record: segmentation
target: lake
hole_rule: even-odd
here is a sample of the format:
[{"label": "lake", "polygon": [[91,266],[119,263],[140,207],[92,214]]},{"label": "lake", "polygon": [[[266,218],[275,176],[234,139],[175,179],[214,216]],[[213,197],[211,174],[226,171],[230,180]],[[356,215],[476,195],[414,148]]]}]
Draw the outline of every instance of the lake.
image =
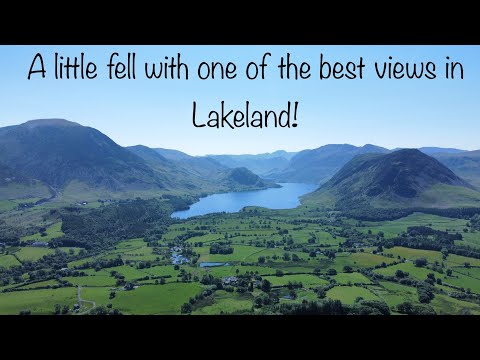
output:
[{"label": "lake", "polygon": [[196,203],[192,204],[188,210],[177,211],[172,214],[173,218],[185,219],[190,217],[219,212],[225,212],[229,213],[236,212],[247,206],[258,206],[273,209],[287,209],[294,208],[301,204],[298,198],[317,189],[319,185],[300,183],[280,183],[281,188],[271,188],[263,190],[224,193],[220,194],[215,194],[202,198]]}]

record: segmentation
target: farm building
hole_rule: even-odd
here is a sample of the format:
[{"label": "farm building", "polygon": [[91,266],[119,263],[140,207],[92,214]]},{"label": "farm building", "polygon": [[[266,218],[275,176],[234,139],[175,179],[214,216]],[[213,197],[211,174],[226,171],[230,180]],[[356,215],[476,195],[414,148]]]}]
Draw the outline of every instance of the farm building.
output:
[{"label": "farm building", "polygon": [[33,242],[31,246],[36,247],[48,247],[48,243],[47,242],[43,242],[37,241],[38,242]]}]

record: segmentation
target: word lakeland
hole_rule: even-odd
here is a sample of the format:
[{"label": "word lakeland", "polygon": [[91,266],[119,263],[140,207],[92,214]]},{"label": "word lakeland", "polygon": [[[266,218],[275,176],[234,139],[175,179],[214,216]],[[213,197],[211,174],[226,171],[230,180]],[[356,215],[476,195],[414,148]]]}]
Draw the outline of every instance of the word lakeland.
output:
[{"label": "word lakeland", "polygon": [[221,105],[219,111],[213,110],[209,112],[208,117],[202,120],[197,118],[197,105],[195,101],[193,103],[193,126],[198,127],[225,128],[229,127],[232,129],[244,127],[262,128],[270,126],[286,128],[297,127],[297,117],[298,101],[293,104],[288,100],[287,107],[278,114],[272,110],[251,110],[249,100],[245,104],[245,110],[241,110],[229,109],[225,107],[225,102],[221,100]]}]

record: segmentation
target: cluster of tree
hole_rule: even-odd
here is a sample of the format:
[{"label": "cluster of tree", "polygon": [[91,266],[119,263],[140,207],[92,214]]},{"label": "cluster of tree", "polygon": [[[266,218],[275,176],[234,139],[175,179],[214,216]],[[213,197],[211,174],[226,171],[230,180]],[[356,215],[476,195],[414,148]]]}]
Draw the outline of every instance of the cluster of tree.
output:
[{"label": "cluster of tree", "polygon": [[101,316],[108,315],[122,315],[122,313],[117,309],[113,309],[111,304],[108,304],[106,307],[102,305],[95,308],[88,312],[88,315],[103,315]]},{"label": "cluster of tree", "polygon": [[59,304],[55,304],[54,309],[54,314],[57,315],[67,315],[70,311],[69,307],[68,305],[64,305],[63,307]]},{"label": "cluster of tree", "polygon": [[440,242],[446,244],[453,245],[455,240],[463,240],[463,236],[459,233],[451,234],[445,231],[435,230],[427,226],[415,226],[407,228],[407,236],[415,237],[420,235],[423,236],[432,236],[436,242]]},{"label": "cluster of tree", "polygon": [[150,229],[146,230],[144,236],[144,241],[147,242],[148,246],[155,247],[155,246],[159,246],[159,242],[162,238],[164,233],[165,233],[165,226],[162,221],[162,223],[157,224],[153,225]]},{"label": "cluster of tree", "polygon": [[293,281],[288,281],[287,286],[288,289],[293,290],[291,289],[296,289],[303,288],[303,283],[301,282]]},{"label": "cluster of tree", "polygon": [[435,215],[453,218],[468,219],[476,214],[480,214],[480,208],[450,208],[446,209],[424,208],[390,208],[392,209],[384,208],[375,208],[368,204],[367,203],[343,204],[339,202],[337,205],[337,210],[342,211],[345,216],[364,221],[380,221],[395,220],[412,214],[416,212],[420,212]]},{"label": "cluster of tree", "polygon": [[218,278],[216,278],[210,274],[204,274],[200,280],[200,283],[206,285],[215,285],[217,289],[222,289],[223,285],[222,284],[222,280]]},{"label": "cluster of tree", "polygon": [[207,289],[204,290],[200,293],[195,295],[195,297],[190,297],[188,302],[185,303],[181,305],[181,309],[180,310],[182,314],[190,314],[193,310],[196,304],[204,299],[209,297],[214,293],[217,288],[214,284],[213,286],[207,286]]},{"label": "cluster of tree", "polygon": [[93,268],[97,271],[101,270],[102,269],[125,265],[121,257],[116,257],[118,258],[108,259],[101,259],[93,261],[88,261],[82,264],[76,266],[77,269],[84,269]]},{"label": "cluster of tree", "polygon": [[434,309],[430,306],[425,304],[413,304],[410,302],[405,302],[398,304],[396,308],[399,313],[410,315],[436,315],[436,313]]},{"label": "cluster of tree", "polygon": [[385,302],[371,300],[361,300],[352,305],[348,305],[342,304],[340,300],[323,299],[315,301],[304,301],[301,303],[287,303],[275,304],[261,309],[258,314],[298,315],[390,315],[390,310]]},{"label": "cluster of tree", "polygon": [[181,309],[181,313],[184,314],[189,314],[191,313],[193,309],[193,305],[189,302],[182,304]]},{"label": "cluster of tree", "polygon": [[348,201],[344,202],[339,201],[337,204],[336,209],[342,212],[345,216],[359,220],[366,221],[384,221],[393,220],[407,216],[415,212],[411,209],[379,208],[374,208],[369,204],[365,202],[357,202],[353,203]]},{"label": "cluster of tree", "polygon": [[213,243],[210,247],[210,251],[209,249],[210,254],[232,254],[234,250],[235,249],[231,246],[222,242],[217,242],[219,243]]},{"label": "cluster of tree", "polygon": [[20,242],[20,237],[26,235],[24,227],[15,227],[11,225],[7,225],[5,221],[1,219],[0,220],[0,243],[3,243],[8,244],[14,246],[18,246]]},{"label": "cluster of tree", "polygon": [[177,243],[182,243],[191,238],[206,235],[209,233],[202,231],[186,231],[188,232],[178,235],[174,238],[174,242]]},{"label": "cluster of tree", "polygon": [[423,257],[415,259],[414,264],[417,267],[425,267],[428,263],[427,259]]},{"label": "cluster of tree", "polygon": [[65,270],[68,262],[76,260],[86,256],[86,252],[81,250],[79,254],[76,255],[56,249],[54,253],[46,255],[36,261],[24,261],[21,265],[8,268],[2,267],[0,265],[0,286],[3,286],[14,283],[21,283],[25,282],[24,274],[29,274],[29,281],[40,281],[63,276],[82,276],[85,274],[79,271]]},{"label": "cluster of tree", "polygon": [[120,201],[104,207],[87,211],[81,211],[75,212],[63,211],[62,216],[62,230],[65,234],[61,241],[61,246],[76,246],[88,249],[102,249],[110,247],[119,241],[127,239],[143,237],[150,230],[155,228],[157,232],[164,231],[167,226],[173,222],[170,215],[174,208],[169,201],[154,199],[150,199],[146,200],[137,198],[138,199]]},{"label": "cluster of tree", "polygon": [[326,297],[326,293],[332,288],[335,286],[335,281],[333,280],[331,280],[330,284],[329,284],[325,286],[319,286],[314,289],[314,291],[319,299],[322,299]]},{"label": "cluster of tree", "polygon": [[476,230],[480,230],[480,214],[475,214],[470,220],[471,227]]},{"label": "cluster of tree", "polygon": [[267,306],[278,303],[279,301],[278,297],[276,293],[268,293],[262,292],[254,298],[254,305],[256,308],[260,308],[264,306]]},{"label": "cluster of tree", "polygon": [[439,251],[448,255],[448,253],[480,259],[480,251],[477,249],[467,245],[455,245],[454,240],[462,239],[462,234],[451,234],[441,231],[433,230],[435,233],[434,237],[421,235],[411,236],[405,233],[395,238],[383,240],[379,243],[382,243],[384,247],[389,248],[395,246],[400,246],[409,248]]},{"label": "cluster of tree", "polygon": [[188,210],[190,205],[195,202],[198,201],[198,198],[194,198],[189,196],[180,196],[168,194],[164,194],[161,198],[168,200],[168,203],[173,207],[174,211]]},{"label": "cluster of tree", "polygon": [[426,282],[417,282],[416,287],[417,285],[418,300],[419,298],[420,303],[429,303],[434,297],[434,290],[432,284],[430,284]]},{"label": "cluster of tree", "polygon": [[333,268],[329,268],[326,273],[329,276],[333,276],[337,275],[337,271]]}]

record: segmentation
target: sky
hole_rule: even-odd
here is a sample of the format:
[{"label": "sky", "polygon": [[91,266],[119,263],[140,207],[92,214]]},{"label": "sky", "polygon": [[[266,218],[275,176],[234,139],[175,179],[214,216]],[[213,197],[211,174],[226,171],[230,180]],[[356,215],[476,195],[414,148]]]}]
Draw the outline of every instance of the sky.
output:
[{"label": "sky", "polygon": [[[359,146],[369,143],[389,148],[433,146],[458,148],[472,150],[480,148],[480,46],[0,46],[0,127],[20,124],[32,119],[62,118],[98,129],[122,146],[142,145],[180,150],[192,155],[261,153],[279,150],[296,151],[315,148],[327,144],[351,144]],[[251,110],[273,110],[278,113],[287,107],[287,101],[298,102],[297,127],[287,128],[195,128],[192,123],[192,101],[197,103],[197,123],[205,123],[211,110],[220,111],[220,102],[224,100],[226,108],[245,111],[245,102],[249,101]],[[407,63],[435,62],[436,79],[378,79],[373,63],[389,61]],[[83,51],[86,62],[91,61],[97,65],[97,78],[91,79],[54,79],[55,51],[61,56],[79,57]],[[145,63],[157,63],[178,54],[189,67],[189,79],[147,79],[144,74]],[[350,79],[319,79],[320,53],[328,63],[358,63],[361,56],[365,65],[362,78]],[[208,62],[236,63],[236,79],[198,79],[197,68],[202,61]],[[114,60],[126,62],[128,52],[136,54],[136,79],[109,79],[108,63],[112,52],[120,53]],[[294,63],[308,62],[311,66],[311,76],[307,79],[280,79],[278,64],[288,53]],[[265,79],[247,80],[244,69],[251,62],[260,63],[265,52],[273,54],[266,58]],[[445,79],[445,65],[447,56],[463,65],[464,78]],[[42,53],[47,77],[35,74],[26,79],[36,53]]]}]

